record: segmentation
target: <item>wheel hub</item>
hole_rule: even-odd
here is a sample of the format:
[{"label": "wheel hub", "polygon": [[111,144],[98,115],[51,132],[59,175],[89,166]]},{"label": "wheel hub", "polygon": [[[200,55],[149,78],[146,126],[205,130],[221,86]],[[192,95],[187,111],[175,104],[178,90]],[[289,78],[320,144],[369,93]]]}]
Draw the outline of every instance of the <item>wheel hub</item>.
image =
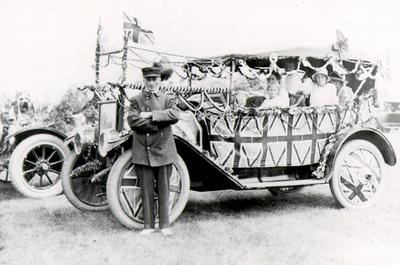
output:
[{"label": "wheel hub", "polygon": [[49,167],[47,164],[43,163],[41,165],[42,170],[47,171],[48,171]]},{"label": "wheel hub", "polygon": [[371,183],[372,179],[372,176],[368,169],[364,169],[360,171],[358,175],[358,179],[359,183],[363,185],[367,185],[367,184]]},{"label": "wheel hub", "polygon": [[48,172],[49,168],[50,168],[48,163],[46,162],[48,161],[46,161],[41,160],[37,162],[36,167],[36,172],[41,175]]}]

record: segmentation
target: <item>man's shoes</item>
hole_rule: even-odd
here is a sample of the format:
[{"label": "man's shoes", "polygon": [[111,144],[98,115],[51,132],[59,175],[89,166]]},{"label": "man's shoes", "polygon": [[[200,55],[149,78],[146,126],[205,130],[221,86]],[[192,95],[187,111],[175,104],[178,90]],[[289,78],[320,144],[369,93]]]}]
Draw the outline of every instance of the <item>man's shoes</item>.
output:
[{"label": "man's shoes", "polygon": [[145,229],[138,233],[140,236],[146,236],[151,234],[155,232],[155,229]]},{"label": "man's shoes", "polygon": [[160,229],[161,234],[166,237],[169,237],[173,235],[173,233],[170,228],[162,228],[164,229]]}]

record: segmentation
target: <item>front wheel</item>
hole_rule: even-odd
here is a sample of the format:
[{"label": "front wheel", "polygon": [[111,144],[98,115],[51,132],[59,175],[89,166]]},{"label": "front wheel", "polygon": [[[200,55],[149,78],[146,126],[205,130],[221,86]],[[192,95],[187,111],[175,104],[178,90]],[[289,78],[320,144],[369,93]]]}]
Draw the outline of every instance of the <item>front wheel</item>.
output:
[{"label": "front wheel", "polygon": [[59,138],[53,135],[45,134],[37,134],[27,138],[17,145],[10,158],[9,169],[10,178],[14,187],[25,196],[33,198],[44,198],[60,194],[62,191],[62,187],[60,175],[63,164],[65,160],[70,154],[68,147],[65,147],[63,141]]},{"label": "front wheel", "polygon": [[384,180],[382,176],[382,170],[384,161],[382,155],[375,145],[365,140],[352,140],[343,146],[339,153],[333,166],[333,174],[330,183],[330,189],[335,199],[342,208],[364,208],[370,206],[376,202],[382,193],[384,186]]},{"label": "front wheel", "polygon": [[108,209],[108,206],[106,194],[106,185],[108,170],[101,162],[90,155],[85,156],[76,154],[74,151],[66,161],[61,173],[62,182],[64,193],[70,203],[79,210],[88,211],[100,211]]},{"label": "front wheel", "polygon": [[[143,229],[144,225],[144,220],[140,189],[134,165],[131,161],[132,157],[132,150],[128,150],[117,159],[112,168],[107,183],[107,196],[110,208],[113,214],[121,224],[130,229]],[[180,156],[173,166],[172,173],[170,177],[170,223],[173,223],[181,214],[188,200],[190,185],[188,170],[183,160]],[[157,209],[157,200],[155,203]],[[156,215],[156,223],[157,221],[157,213]]]}]

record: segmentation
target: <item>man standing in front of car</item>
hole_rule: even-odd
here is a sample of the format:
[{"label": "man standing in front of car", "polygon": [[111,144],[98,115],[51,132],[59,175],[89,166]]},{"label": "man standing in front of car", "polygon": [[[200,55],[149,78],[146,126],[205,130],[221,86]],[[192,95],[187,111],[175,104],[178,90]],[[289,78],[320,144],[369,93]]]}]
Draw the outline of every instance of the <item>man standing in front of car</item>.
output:
[{"label": "man standing in front of car", "polygon": [[154,63],[152,67],[147,67],[142,69],[142,73],[144,78],[145,87],[143,91],[131,99],[128,115],[128,121],[129,125],[133,131],[133,154],[132,161],[135,165],[136,171],[140,183],[144,215],[144,230],[140,232],[140,235],[148,235],[155,232],[154,193],[154,178],[156,184],[158,196],[158,204],[159,224],[160,232],[165,236],[171,236],[172,232],[169,227],[169,180],[172,170],[172,164],[176,161],[178,157],[172,131],[171,124],[176,123],[179,119],[179,110],[177,109],[175,101],[159,91],[160,83],[160,77],[162,68],[160,64]]}]

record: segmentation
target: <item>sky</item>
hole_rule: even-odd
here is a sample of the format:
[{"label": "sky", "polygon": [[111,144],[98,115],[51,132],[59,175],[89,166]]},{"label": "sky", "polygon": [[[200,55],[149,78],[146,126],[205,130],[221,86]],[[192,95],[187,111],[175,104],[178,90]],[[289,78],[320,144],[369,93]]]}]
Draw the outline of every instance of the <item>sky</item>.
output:
[{"label": "sky", "polygon": [[[0,5],[0,101],[20,90],[28,91],[33,99],[40,102],[56,102],[67,89],[83,84],[94,84],[94,72],[93,68],[97,25],[100,20],[105,30],[105,48],[110,49],[119,49],[122,45],[122,11],[138,18],[142,27],[154,31],[156,45],[150,48],[179,54],[195,56],[204,56],[233,53],[254,53],[271,50],[279,50],[294,46],[317,46],[321,44],[333,43],[336,39],[335,28],[339,29],[349,38],[349,47],[379,56],[390,66],[395,84],[399,84],[397,75],[400,59],[398,16],[399,4],[393,0],[382,1],[364,0],[331,1],[303,0],[257,0],[237,1],[207,0],[197,1],[191,0],[179,1],[165,0],[129,1],[57,0],[1,0]],[[133,73],[138,70],[130,69]]]}]

